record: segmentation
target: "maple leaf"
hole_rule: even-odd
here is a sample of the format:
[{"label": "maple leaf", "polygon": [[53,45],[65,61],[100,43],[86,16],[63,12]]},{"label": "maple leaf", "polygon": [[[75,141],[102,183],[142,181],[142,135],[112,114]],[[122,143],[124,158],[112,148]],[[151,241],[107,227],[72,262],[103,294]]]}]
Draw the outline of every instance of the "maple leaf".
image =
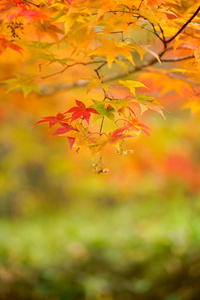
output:
[{"label": "maple leaf", "polygon": [[71,148],[73,145],[79,148],[82,147],[88,147],[89,144],[94,143],[95,143],[95,141],[92,137],[92,133],[89,131],[87,127],[85,128],[81,123],[77,123],[76,126],[77,127],[72,130],[69,130],[69,131],[66,136],[68,138]]},{"label": "maple leaf", "polygon": [[137,135],[138,137],[141,131],[145,133],[146,135],[150,137],[150,136],[147,130],[151,130],[147,126],[143,124],[138,122],[138,118],[136,118],[130,119],[129,117],[128,121],[126,120],[129,123],[122,128],[125,130],[130,130],[134,131]]},{"label": "maple leaf", "polygon": [[67,136],[68,142],[69,140],[70,148],[71,149],[75,142],[75,138]]},{"label": "maple leaf", "polygon": [[[66,134],[71,131],[78,131],[69,124],[65,123],[59,120],[61,120],[65,121],[69,119],[64,119],[65,116],[63,114],[59,113],[56,117],[47,117],[50,118],[57,118],[55,119],[51,119],[53,120],[49,121],[49,128],[58,123],[64,127],[62,127],[57,129],[51,136],[60,135]],[[70,151],[74,144],[76,139],[75,137],[67,136],[68,141],[69,141],[70,149]],[[35,125],[44,121],[45,122],[48,120],[42,120],[38,122]]]},{"label": "maple leaf", "polygon": [[27,76],[19,74],[18,75],[17,73],[16,78],[14,78],[2,81],[2,82],[6,83],[9,87],[6,92],[7,93],[11,91],[20,89],[23,91],[25,99],[27,96],[27,95],[33,91],[37,92],[37,93],[41,94],[41,93],[37,85],[32,83],[31,82],[32,78],[27,78]]},{"label": "maple leaf", "polygon": [[126,127],[122,127],[117,129],[113,132],[108,134],[109,138],[109,142],[112,144],[115,144],[119,142],[119,140],[131,137],[133,137],[132,135],[128,135],[123,133],[126,129],[127,131]]},{"label": "maple leaf", "polygon": [[30,8],[30,4],[28,2],[21,0],[12,0],[13,3],[22,7],[27,6],[29,6]]},{"label": "maple leaf", "polygon": [[11,0],[0,4],[1,6],[5,6],[9,7],[8,6],[10,7],[11,5],[16,6],[20,6],[22,8],[26,7],[30,7],[31,6],[30,3],[26,2],[28,1],[20,0]]},{"label": "maple leaf", "polygon": [[[56,0],[1,0],[0,5],[1,28],[0,37],[0,55],[8,48],[15,51],[10,51],[14,59],[7,62],[3,60],[7,53],[1,56],[3,63],[3,70],[8,70],[7,91],[22,90],[25,97],[32,91],[39,92],[39,88],[33,82],[34,78],[46,78],[74,70],[64,78],[55,83],[47,80],[43,93],[50,94],[56,92],[75,85],[72,80],[77,79],[77,85],[82,85],[80,78],[88,79],[87,92],[99,88],[103,89],[104,93],[98,93],[97,100],[93,100],[94,105],[87,107],[83,102],[76,100],[76,104],[66,112],[55,116],[45,117],[35,124],[48,123],[49,127],[58,126],[53,132],[52,136],[60,135],[67,137],[70,146],[85,147],[94,155],[101,153],[105,146],[110,143],[120,147],[118,153],[124,153],[122,148],[123,140],[129,137],[138,137],[142,132],[149,136],[149,128],[143,124],[136,118],[135,109],[139,107],[142,113],[149,109],[157,112],[164,116],[162,107],[154,98],[143,95],[137,95],[137,88],[147,88],[142,82],[131,80],[120,80],[120,93],[115,90],[115,84],[111,81],[122,79],[127,75],[134,78],[136,72],[140,71],[142,81],[146,78],[154,83],[146,85],[151,87],[151,95],[167,93],[170,99],[172,91],[176,91],[184,98],[189,98],[184,108],[190,108],[192,112],[200,114],[199,89],[200,46],[199,17],[200,8],[198,0],[166,0],[162,1],[156,0]],[[101,119],[100,126],[96,132],[90,132],[91,114],[93,121]],[[9,74],[13,70],[27,70],[27,74],[14,76]],[[106,120],[110,119],[113,123],[122,122],[123,126],[109,133],[114,126]],[[23,60],[17,60],[14,56],[15,52],[25,53]],[[30,78],[28,74],[30,68],[36,76]],[[38,69],[45,76],[38,76],[34,73]],[[15,38],[21,38],[20,46],[16,45]],[[152,33],[148,36],[144,33],[140,35],[139,30]],[[177,65],[171,70],[168,63]],[[12,36],[2,35],[8,30]],[[106,70],[114,64],[113,70]],[[125,71],[117,71],[123,67]],[[102,167],[97,166],[102,173]],[[54,62],[56,68],[51,67]],[[105,82],[109,79],[110,85]],[[133,66],[136,60],[137,65]],[[41,44],[40,39],[44,39]],[[60,47],[55,47],[57,43]],[[163,65],[158,66],[158,62]]]},{"label": "maple leaf", "polygon": [[61,122],[59,123],[60,122],[56,122],[62,125],[63,127],[60,128],[55,131],[51,136],[58,135],[62,135],[72,130],[74,130],[74,128],[69,124]]},{"label": "maple leaf", "polygon": [[19,52],[22,56],[22,51],[23,49],[19,46],[14,43],[8,39],[5,35],[1,34],[0,35],[0,54],[2,54],[5,49],[6,51],[6,48],[11,48],[13,50]]},{"label": "maple leaf", "polygon": [[95,109],[90,107],[86,108],[85,104],[83,102],[76,100],[75,99],[77,106],[75,107],[73,107],[64,113],[73,113],[72,115],[71,122],[79,118],[84,118],[87,122],[89,125],[89,121],[91,114],[92,113],[99,114]]},{"label": "maple leaf", "polygon": [[[33,21],[35,19],[39,20],[42,16],[42,15],[37,12],[33,10],[23,9],[19,9],[15,10],[13,14],[8,14],[7,17],[10,22],[11,20],[12,22],[13,18],[20,17],[25,17],[31,21]],[[47,17],[46,15],[45,17]],[[44,15],[43,16],[44,18]]]},{"label": "maple leaf", "polygon": [[103,84],[102,78],[96,77],[92,77],[90,78],[83,78],[84,80],[88,80],[89,82],[87,86],[87,93],[89,93],[92,89],[96,89],[97,88],[102,87],[104,91],[108,92],[108,91],[110,87],[110,86],[104,83]]},{"label": "maple leaf", "polygon": [[95,142],[91,143],[90,142],[87,146],[90,152],[92,157],[96,157],[94,156],[102,152],[105,147],[108,143],[110,141],[103,139],[105,140],[98,140]]},{"label": "maple leaf", "polygon": [[38,22],[37,25],[37,33],[39,40],[47,35],[49,35],[57,44],[59,43],[59,39],[58,34],[63,34],[63,30],[62,30],[56,26],[52,24],[51,24],[50,20],[43,20],[43,22]]},{"label": "maple leaf", "polygon": [[[71,126],[71,125],[66,123],[60,122],[60,125],[64,126],[60,128],[55,131],[51,136],[60,135],[66,134],[65,135],[69,132],[73,130],[78,131]],[[69,140],[70,149],[71,149],[75,141],[75,137],[73,137],[67,136],[68,142]]]},{"label": "maple leaf", "polygon": [[190,109],[192,114],[200,114],[200,101],[199,97],[192,97],[191,99],[182,105],[182,108],[185,109]]},{"label": "maple leaf", "polygon": [[135,95],[135,88],[139,88],[143,87],[144,88],[148,88],[145,85],[140,82],[131,80],[122,81],[124,80],[119,80],[119,83],[126,87],[130,90],[133,95]]},{"label": "maple leaf", "polygon": [[[53,126],[58,123],[63,126],[64,126],[64,129],[68,129],[70,125],[66,123],[66,122],[70,119],[65,117],[67,116],[63,115],[65,114],[59,113],[55,116],[53,116],[43,117],[42,120],[38,121],[37,123],[32,126],[34,126],[41,123],[45,122],[49,122],[49,129]],[[56,133],[56,134],[60,134],[58,133]],[[55,132],[54,134],[55,136]],[[62,132],[61,134],[63,134]]]},{"label": "maple leaf", "polygon": [[144,94],[140,94],[142,95],[136,95],[138,96],[134,99],[132,99],[132,101],[138,103],[141,109],[141,115],[146,111],[149,109],[157,112],[162,115],[165,120],[165,116],[163,112],[163,106],[157,101],[156,101],[154,97],[149,97]]},{"label": "maple leaf", "polygon": [[113,123],[115,119],[114,111],[115,111],[113,107],[111,106],[109,102],[103,101],[99,101],[93,100],[93,101],[95,104],[96,105],[92,107],[98,112],[98,113],[99,114],[94,116],[94,121],[96,121],[100,118],[104,117],[104,116],[111,120]]},{"label": "maple leaf", "polygon": [[106,57],[108,64],[109,69],[116,57],[120,54],[122,55],[134,65],[133,57],[132,56],[131,52],[133,52],[135,50],[129,46],[130,45],[123,42],[119,43],[117,43],[112,37],[112,39],[111,41],[107,40],[103,40],[103,41],[100,40],[103,45],[99,47],[93,51],[90,51],[88,55],[91,56],[96,55],[100,57]]}]

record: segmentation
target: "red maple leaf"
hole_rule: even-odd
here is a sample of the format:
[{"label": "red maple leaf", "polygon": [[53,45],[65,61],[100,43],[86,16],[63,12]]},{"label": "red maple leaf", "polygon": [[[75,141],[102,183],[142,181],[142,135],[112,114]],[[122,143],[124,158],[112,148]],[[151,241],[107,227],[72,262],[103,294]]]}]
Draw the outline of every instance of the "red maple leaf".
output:
[{"label": "red maple leaf", "polygon": [[41,15],[41,14],[33,10],[23,9],[19,9],[15,11],[16,12],[12,14],[8,14],[7,17],[10,20],[8,21],[12,21],[14,19],[12,18],[21,17],[25,17],[31,21],[38,19],[36,20],[38,20],[45,16],[46,15]]},{"label": "red maple leaf", "polygon": [[59,113],[55,116],[43,117],[43,120],[38,121],[37,123],[32,126],[34,126],[41,123],[45,122],[49,122],[49,129],[53,126],[58,123],[63,126],[69,125],[65,122],[69,120],[69,118],[65,118],[65,115],[61,113]]},{"label": "red maple leaf", "polygon": [[26,7],[30,7],[30,3],[24,0],[12,0],[8,1],[4,1],[6,2],[0,4],[0,6],[10,6],[8,7],[15,6],[19,6],[23,8]]},{"label": "red maple leaf", "polygon": [[3,51],[4,50],[9,47],[9,48],[14,49],[12,50],[19,52],[22,56],[22,52],[20,51],[24,50],[19,46],[15,44],[8,39],[7,39],[5,35],[0,35],[0,55]]},{"label": "red maple leaf", "polygon": [[72,126],[66,123],[61,124],[63,127],[60,128],[55,131],[51,136],[57,135],[61,135],[66,133],[72,130],[75,130]]},{"label": "red maple leaf", "polygon": [[68,142],[69,140],[70,148],[71,149],[75,141],[75,138],[71,137],[68,137],[67,135]]},{"label": "red maple leaf", "polygon": [[[63,127],[60,128],[55,131],[51,136],[57,135],[61,135],[73,130],[77,130],[75,129],[70,125],[66,123],[61,124]],[[70,148],[71,149],[75,141],[75,139],[76,138],[72,137],[67,136],[68,142],[69,140]]]},{"label": "red maple leaf", "polygon": [[89,120],[92,112],[93,113],[99,114],[95,109],[88,107],[87,109],[84,103],[80,101],[76,100],[75,99],[77,106],[75,107],[73,107],[66,112],[64,113],[73,113],[72,115],[71,122],[79,118],[84,118],[87,122],[89,125]]},{"label": "red maple leaf", "polygon": [[132,137],[132,135],[127,135],[123,133],[126,130],[128,130],[124,127],[122,127],[109,134],[109,139],[111,144],[116,143],[118,140],[123,139],[128,137]]}]

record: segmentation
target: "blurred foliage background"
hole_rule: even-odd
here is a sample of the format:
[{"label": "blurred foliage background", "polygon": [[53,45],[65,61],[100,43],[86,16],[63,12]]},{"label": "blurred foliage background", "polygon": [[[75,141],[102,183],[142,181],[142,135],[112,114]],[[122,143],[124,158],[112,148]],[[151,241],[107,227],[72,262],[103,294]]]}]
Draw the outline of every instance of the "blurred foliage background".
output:
[{"label": "blurred foliage background", "polygon": [[[166,108],[166,120],[154,113],[144,113],[144,123],[152,129],[150,139],[145,134],[131,142],[131,147],[135,152],[126,156],[118,156],[110,148],[104,158],[104,165],[110,169],[107,175],[96,175],[91,172],[91,155],[83,151],[78,154],[68,150],[68,142],[65,137],[49,137],[46,123],[31,128],[42,116],[54,115],[67,109],[70,101],[83,96],[83,90],[77,88],[50,96],[41,97],[32,94],[25,100],[19,91],[6,95],[1,87],[0,112],[0,293],[0,299],[5,300],[45,299],[52,300],[162,300],[200,300],[200,176],[200,130],[199,121],[187,111],[180,110],[182,103],[177,95],[167,95],[160,99]],[[8,53],[9,59],[3,58],[1,79],[20,63],[15,57]]]},{"label": "blurred foliage background", "polygon": [[[0,174],[0,299],[67,300],[91,299],[124,300],[162,299],[167,300],[195,300],[200,298],[200,224],[199,220],[200,208],[200,142],[199,138],[200,130],[199,123],[189,112],[180,110],[180,103],[175,105],[163,98],[163,102],[171,113],[166,113],[167,121],[154,114],[147,114],[145,121],[153,126],[150,139],[144,135],[131,143],[135,153],[122,157],[115,154],[111,149],[105,157],[104,164],[110,168],[108,175],[96,175],[91,172],[91,159],[89,153],[69,153],[67,139],[56,137],[49,138],[48,125],[32,126],[47,107],[47,99],[30,96],[29,100],[24,100],[19,92],[1,98]],[[58,104],[52,99],[48,99],[52,104],[48,106],[49,112],[55,112],[58,106],[62,108],[62,101]]]}]

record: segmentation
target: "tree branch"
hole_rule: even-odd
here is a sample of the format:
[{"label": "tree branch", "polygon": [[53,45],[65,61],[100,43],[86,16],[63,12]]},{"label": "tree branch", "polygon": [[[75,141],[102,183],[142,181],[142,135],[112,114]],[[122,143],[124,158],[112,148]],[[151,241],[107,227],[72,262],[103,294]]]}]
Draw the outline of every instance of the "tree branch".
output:
[{"label": "tree branch", "polygon": [[141,1],[138,8],[137,7],[137,11],[138,9],[139,11],[142,4],[144,1],[145,0],[141,0]]},{"label": "tree branch", "polygon": [[188,21],[184,24],[176,34],[168,40],[166,42],[167,44],[171,42],[173,40],[186,28],[189,23],[193,20],[200,10],[200,5],[198,8]]},{"label": "tree branch", "polygon": [[186,60],[195,58],[195,56],[193,55],[188,55],[190,56],[176,57],[175,57],[171,59],[170,58],[168,59],[169,58],[161,59],[161,61],[165,63],[170,62],[177,62]]},{"label": "tree branch", "polygon": [[166,73],[166,75],[173,79],[173,78],[181,80],[186,82],[190,84],[197,85],[199,85],[199,83],[195,81],[188,78],[186,78],[182,76],[177,75],[172,73]]},{"label": "tree branch", "polygon": [[68,65],[63,69],[62,70],[51,74],[46,76],[40,77],[43,79],[44,79],[58,75],[64,73],[67,69],[72,67],[76,65],[82,65],[86,66],[92,64],[98,63],[102,63],[104,65],[108,62],[104,60],[95,61],[94,59],[94,61],[86,62],[77,62],[70,65]]},{"label": "tree branch", "polygon": [[[152,58],[152,59],[138,66],[133,67],[128,70],[128,75],[126,71],[116,72],[118,73],[111,74],[104,78],[104,82],[107,82],[115,80],[129,75],[140,71],[148,67],[153,65],[158,62],[156,58]],[[71,84],[59,86],[52,89],[50,86],[49,90],[45,87],[44,87],[40,89],[43,94],[48,95],[53,94],[60,91],[70,89],[79,86],[84,86],[88,84],[88,83],[89,82],[80,80],[76,82]],[[185,60],[186,58],[186,57],[182,57],[184,58],[175,58],[174,60],[170,59],[162,60],[160,61],[167,62],[166,60],[168,60],[168,62],[175,62],[181,60]],[[171,50],[171,48],[166,48],[161,52],[157,55],[161,58],[167,51]],[[99,67],[101,68],[107,62],[103,61],[95,61],[103,64]],[[187,56],[187,57],[187,59],[195,57],[193,56]],[[81,63],[79,64],[86,65],[90,63],[88,63]],[[89,64],[93,63],[95,62],[89,62],[91,63]],[[76,63],[74,64],[78,64],[80,63]],[[59,72],[57,73],[61,73],[63,72]],[[69,65],[71,66],[75,65],[73,64],[74,65]]]},{"label": "tree branch", "polygon": [[[157,63],[157,59],[155,58],[154,58],[145,63],[138,66],[136,66],[128,70],[128,75],[126,71],[116,73],[109,75],[108,76],[104,78],[104,82],[106,82],[118,79],[119,78],[124,77],[137,72],[149,66],[151,66],[156,63]],[[51,95],[57,92],[64,90],[71,89],[78,86],[84,86],[88,84],[88,83],[89,82],[80,80],[71,84],[66,85],[62,85],[55,87],[41,87],[40,90],[43,94],[47,95]],[[159,55],[159,57],[162,57],[167,50],[168,49],[164,49]],[[101,68],[105,63],[105,61],[101,61],[102,63]],[[87,63],[82,63],[83,65],[87,65]],[[49,76],[48,76],[44,78],[51,77]],[[63,72],[59,72],[57,73],[61,73]]]}]

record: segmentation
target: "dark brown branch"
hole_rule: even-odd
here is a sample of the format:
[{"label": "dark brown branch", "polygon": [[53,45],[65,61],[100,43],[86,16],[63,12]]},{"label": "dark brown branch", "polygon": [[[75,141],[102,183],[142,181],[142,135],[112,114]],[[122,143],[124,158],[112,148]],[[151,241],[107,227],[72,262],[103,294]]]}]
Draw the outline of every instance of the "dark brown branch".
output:
[{"label": "dark brown branch", "polygon": [[138,8],[137,7],[137,11],[138,9],[139,11],[142,4],[144,1],[145,0],[141,0],[141,1]]},{"label": "dark brown branch", "polygon": [[188,21],[184,24],[176,34],[167,41],[165,42],[168,43],[169,43],[173,40],[186,28],[189,23],[193,20],[200,10],[200,5],[198,8]]},{"label": "dark brown branch", "polygon": [[164,32],[160,24],[159,23],[159,27],[162,35],[162,41],[165,49],[166,47],[167,49],[167,45],[165,37]]},{"label": "dark brown branch", "polygon": [[107,61],[105,61],[96,69],[94,69],[94,70],[99,78],[100,80],[101,78],[98,72],[103,66],[107,64]]}]

